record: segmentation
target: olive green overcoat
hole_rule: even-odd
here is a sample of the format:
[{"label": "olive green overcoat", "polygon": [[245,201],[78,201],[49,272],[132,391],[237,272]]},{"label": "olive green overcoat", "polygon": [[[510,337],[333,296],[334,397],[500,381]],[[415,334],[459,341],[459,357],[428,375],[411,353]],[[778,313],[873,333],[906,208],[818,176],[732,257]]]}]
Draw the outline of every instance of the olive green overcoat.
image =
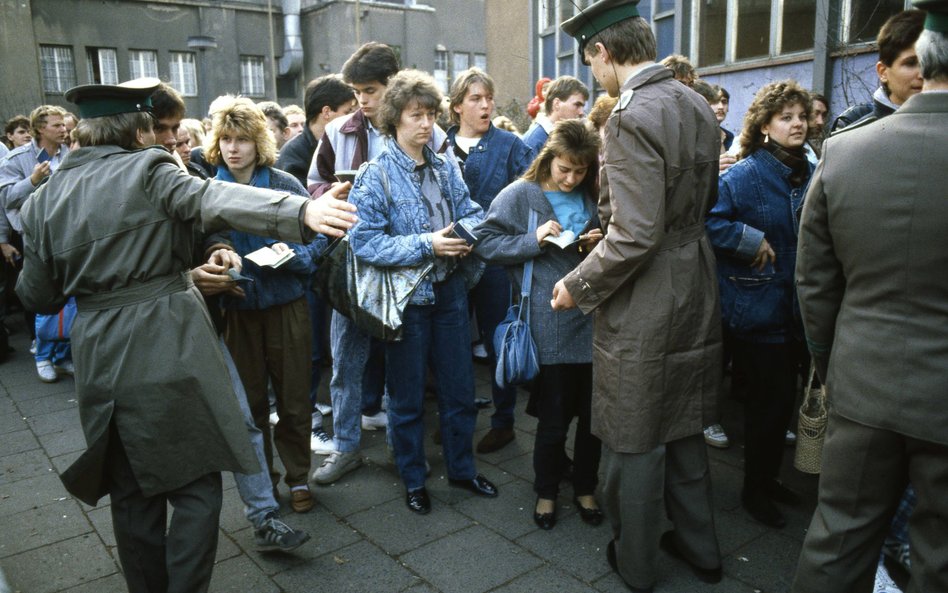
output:
[{"label": "olive green overcoat", "polygon": [[69,492],[90,505],[108,492],[107,470],[110,423],[117,431],[144,496],[176,489],[206,474],[223,471],[253,473],[259,470],[208,311],[188,272],[196,258],[194,237],[227,227],[296,242],[313,238],[301,226],[301,212],[307,198],[234,184],[198,180],[181,171],[169,154],[160,147],[128,152],[116,146],[98,146],[72,151],[55,174],[29,198],[22,210],[24,229],[24,266],[16,291],[28,309],[49,314],[61,309],[68,296],[75,296],[79,311],[71,335],[80,416],[88,448],[61,477]]}]

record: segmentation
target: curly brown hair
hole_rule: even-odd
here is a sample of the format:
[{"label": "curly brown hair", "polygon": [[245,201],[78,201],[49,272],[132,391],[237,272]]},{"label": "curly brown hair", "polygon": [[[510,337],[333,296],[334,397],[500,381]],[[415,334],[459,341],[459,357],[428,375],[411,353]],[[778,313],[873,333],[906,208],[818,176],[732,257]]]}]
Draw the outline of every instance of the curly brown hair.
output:
[{"label": "curly brown hair", "polygon": [[771,120],[774,115],[780,113],[787,106],[798,104],[803,106],[806,118],[809,119],[811,111],[811,101],[809,93],[794,80],[788,79],[767,84],[759,89],[755,95],[752,103],[746,112],[739,141],[741,146],[739,158],[743,159],[764,145],[764,135],[760,129]]}]

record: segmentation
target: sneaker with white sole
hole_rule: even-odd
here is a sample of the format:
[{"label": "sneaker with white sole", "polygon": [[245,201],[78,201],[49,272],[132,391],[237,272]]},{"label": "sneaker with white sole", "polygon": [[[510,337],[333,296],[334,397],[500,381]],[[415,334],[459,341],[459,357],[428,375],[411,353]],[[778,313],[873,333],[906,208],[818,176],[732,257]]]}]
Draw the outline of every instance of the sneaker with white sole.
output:
[{"label": "sneaker with white sole", "polygon": [[785,445],[790,446],[794,445],[797,440],[797,435],[793,432],[787,429],[785,436]]},{"label": "sneaker with white sole", "polygon": [[303,531],[293,529],[279,519],[275,514],[271,513],[266,518],[262,526],[254,530],[254,543],[257,551],[291,551],[297,548],[310,539],[310,535]]},{"label": "sneaker with white sole", "polygon": [[73,376],[75,371],[73,362],[70,359],[69,361],[65,361],[57,365],[53,365],[54,370],[59,374]]},{"label": "sneaker with white sole", "polygon": [[35,355],[37,351],[36,339],[33,339],[30,346],[29,351],[31,355]]},{"label": "sneaker with white sole", "polygon": [[48,359],[43,361],[36,361],[36,367],[37,373],[40,380],[45,383],[55,383],[58,379],[58,375],[52,364]]},{"label": "sneaker with white sole", "polygon": [[717,448],[725,449],[730,446],[729,438],[724,431],[723,427],[719,424],[714,424],[704,428],[704,439],[707,445]]},{"label": "sneaker with white sole", "polygon": [[333,451],[314,472],[311,479],[318,484],[330,484],[336,481],[347,473],[356,469],[362,465],[363,461],[358,451],[348,452]]},{"label": "sneaker with white sole", "polygon": [[333,414],[332,406],[330,405],[320,403],[316,403],[315,406],[316,410],[323,416],[329,416]]},{"label": "sneaker with white sole", "polygon": [[311,450],[314,454],[321,455],[327,455],[334,452],[333,440],[325,431],[321,426],[313,429],[311,437]]},{"label": "sneaker with white sole", "polygon": [[387,412],[381,411],[371,416],[365,415],[361,415],[361,426],[363,430],[368,430],[370,431],[380,429],[385,429],[388,425]]},{"label": "sneaker with white sole", "polygon": [[278,412],[274,411],[270,413],[269,418],[269,422],[270,426],[276,426],[279,422],[279,417]]}]

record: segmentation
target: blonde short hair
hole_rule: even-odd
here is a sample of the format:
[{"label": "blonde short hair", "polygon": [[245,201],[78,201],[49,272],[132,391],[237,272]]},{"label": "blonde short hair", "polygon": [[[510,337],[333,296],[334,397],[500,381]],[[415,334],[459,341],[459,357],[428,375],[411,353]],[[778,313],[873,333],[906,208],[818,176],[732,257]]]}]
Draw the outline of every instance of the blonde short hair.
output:
[{"label": "blonde short hair", "polygon": [[223,165],[219,144],[222,135],[230,134],[249,139],[255,142],[257,155],[256,162],[257,166],[272,166],[276,160],[276,147],[267,125],[267,120],[262,110],[246,97],[233,97],[228,101],[221,100],[213,116],[212,128],[205,142],[205,155],[208,162],[218,166]]}]

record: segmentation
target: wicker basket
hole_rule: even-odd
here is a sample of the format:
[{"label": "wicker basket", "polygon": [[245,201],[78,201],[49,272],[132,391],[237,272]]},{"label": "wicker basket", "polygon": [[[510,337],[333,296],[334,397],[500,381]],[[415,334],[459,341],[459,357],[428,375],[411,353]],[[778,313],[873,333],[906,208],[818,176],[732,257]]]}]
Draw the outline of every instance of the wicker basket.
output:
[{"label": "wicker basket", "polygon": [[811,387],[814,376],[814,364],[811,360],[809,379],[805,388],[805,396],[799,412],[799,419],[796,448],[794,460],[794,467],[801,472],[812,474],[820,474],[821,467],[822,450],[826,434],[827,414],[825,385],[815,389]]}]

